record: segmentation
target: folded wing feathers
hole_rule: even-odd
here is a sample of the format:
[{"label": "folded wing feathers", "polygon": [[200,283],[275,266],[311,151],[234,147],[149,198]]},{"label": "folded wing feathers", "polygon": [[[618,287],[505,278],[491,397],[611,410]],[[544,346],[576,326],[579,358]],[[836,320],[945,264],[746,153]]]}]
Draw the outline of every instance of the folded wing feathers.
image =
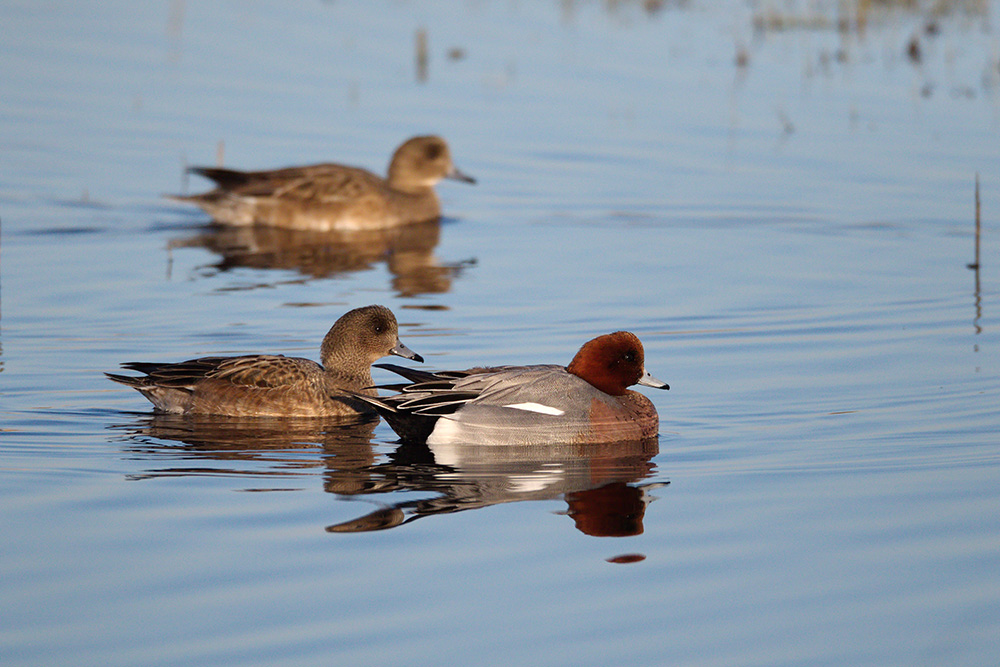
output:
[{"label": "folded wing feathers", "polygon": [[455,412],[463,405],[479,396],[477,392],[440,392],[392,403],[396,409],[429,416],[434,415],[438,416]]},{"label": "folded wing feathers", "polygon": [[373,385],[367,388],[387,390],[388,391],[402,392],[412,385],[409,383],[398,383],[396,384],[385,384]]},{"label": "folded wing feathers", "polygon": [[431,372],[390,363],[380,363],[378,364],[373,364],[373,367],[390,371],[407,379],[412,383],[429,382],[436,381],[445,375]]},{"label": "folded wing feathers", "polygon": [[188,172],[198,174],[216,182],[220,186],[224,188],[233,188],[246,183],[251,180],[253,174],[246,172],[222,168],[200,167],[189,167]]},{"label": "folded wing feathers", "polygon": [[463,373],[457,373],[458,377],[445,378],[443,373],[433,374],[424,371],[408,372],[412,369],[406,369],[408,375],[429,376],[434,379],[423,382],[417,382],[399,387],[397,395],[380,399],[395,411],[406,412],[428,416],[440,416],[453,413],[467,403],[488,394],[501,396],[509,392],[510,388],[495,388],[497,383],[493,378],[474,376],[470,382],[460,382],[468,376]]},{"label": "folded wing feathers", "polygon": [[276,387],[285,386],[304,380],[308,372],[303,366],[303,361],[278,355],[255,355],[238,357],[204,357],[181,362],[164,364],[145,362],[131,362],[122,364],[123,368],[146,374],[150,382],[166,387],[181,389],[190,388],[198,382],[207,379],[223,380],[236,385],[264,387]]},{"label": "folded wing feathers", "polygon": [[[435,373],[387,363],[374,365],[398,374],[411,381],[411,384],[395,384],[378,387],[398,391],[396,395],[377,399],[386,410],[433,417],[454,413],[465,404],[477,399],[487,398],[491,404],[503,405],[509,401],[509,406],[525,410],[554,414],[555,408],[527,402],[518,397],[524,386],[523,376],[520,382],[510,383],[505,374],[493,372],[521,368],[515,367],[481,368],[470,371],[448,371]],[[545,382],[544,374],[528,382]]]},{"label": "folded wing feathers", "polygon": [[185,388],[214,371],[225,358],[221,357],[208,357],[181,362],[165,364],[144,362],[133,362],[122,364],[123,368],[146,374],[150,380],[159,385],[177,388]]}]

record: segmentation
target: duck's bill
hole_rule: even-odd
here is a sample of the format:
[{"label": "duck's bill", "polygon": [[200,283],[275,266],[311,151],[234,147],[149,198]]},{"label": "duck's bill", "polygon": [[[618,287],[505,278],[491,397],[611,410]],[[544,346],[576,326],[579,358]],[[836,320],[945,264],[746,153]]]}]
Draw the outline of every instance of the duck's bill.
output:
[{"label": "duck's bill", "polygon": [[638,380],[637,384],[649,387],[669,390],[669,385],[666,383],[659,380],[652,376],[649,372],[644,370],[642,377]]},{"label": "duck's bill", "polygon": [[422,356],[409,349],[406,345],[399,341],[397,343],[394,347],[390,349],[390,354],[413,360],[422,363],[424,360]]},{"label": "duck's bill", "polygon": [[453,170],[445,177],[450,179],[471,184],[476,184],[476,179],[462,172],[456,168],[451,169]]}]

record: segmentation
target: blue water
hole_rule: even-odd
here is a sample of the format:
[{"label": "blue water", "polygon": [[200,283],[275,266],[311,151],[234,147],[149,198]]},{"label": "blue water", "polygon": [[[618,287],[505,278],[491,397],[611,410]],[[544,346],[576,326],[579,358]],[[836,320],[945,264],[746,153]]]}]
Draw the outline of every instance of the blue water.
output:
[{"label": "blue water", "polygon": [[[843,31],[837,21],[860,16],[844,3],[649,3],[549,2],[195,3],[175,2],[7,3],[0,7],[0,601],[0,658],[4,665],[431,665],[466,663],[541,665],[986,665],[1000,660],[1000,390],[998,260],[1000,256],[1000,44],[996,3],[876,4]],[[343,311],[380,302],[397,312],[403,340],[437,369],[496,363],[566,363],[584,340],[616,329],[632,329],[645,343],[648,370],[671,384],[671,392],[646,391],[662,416],[659,441],[629,448],[435,451],[400,446],[384,422],[346,426],[295,420],[264,424],[157,417],[141,396],[102,377],[123,362],[264,351],[317,357],[320,338]],[[351,242],[267,233],[233,236],[210,228],[203,213],[160,197],[208,185],[181,172],[188,163],[264,168],[333,160],[381,171],[401,140],[426,131],[446,136],[458,166],[480,183],[439,185],[447,218],[398,238]],[[982,206],[981,268],[973,271],[976,174]],[[418,72],[414,44],[422,28],[430,45],[426,74]],[[921,59],[906,55],[915,36]]]}]

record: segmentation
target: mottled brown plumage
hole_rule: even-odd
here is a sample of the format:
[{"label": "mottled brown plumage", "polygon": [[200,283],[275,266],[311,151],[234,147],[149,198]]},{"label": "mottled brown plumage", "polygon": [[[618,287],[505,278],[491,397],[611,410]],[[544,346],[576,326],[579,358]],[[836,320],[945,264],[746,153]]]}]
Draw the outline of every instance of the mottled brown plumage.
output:
[{"label": "mottled brown plumage", "polygon": [[145,374],[137,377],[106,373],[109,378],[138,390],[160,410],[174,413],[240,416],[352,416],[372,413],[370,408],[351,396],[358,393],[375,395],[370,371],[371,363],[382,357],[394,354],[422,362],[421,357],[399,342],[397,321],[391,311],[383,306],[374,305],[353,310],[341,317],[326,334],[321,347],[321,365],[308,359],[278,355],[251,355],[232,357],[206,357],[175,363],[134,362],[123,364],[124,368]]},{"label": "mottled brown plumage", "polygon": [[336,164],[320,164],[265,171],[241,171],[218,168],[194,167],[189,170],[216,181],[217,187],[209,192],[188,196],[176,195],[172,199],[198,205],[220,223],[235,225],[257,224],[316,231],[377,229],[436,219],[440,216],[440,204],[433,186],[442,179],[449,178],[471,183],[476,182],[455,168],[446,142],[437,136],[420,136],[407,140],[394,153],[385,179],[364,169]]}]

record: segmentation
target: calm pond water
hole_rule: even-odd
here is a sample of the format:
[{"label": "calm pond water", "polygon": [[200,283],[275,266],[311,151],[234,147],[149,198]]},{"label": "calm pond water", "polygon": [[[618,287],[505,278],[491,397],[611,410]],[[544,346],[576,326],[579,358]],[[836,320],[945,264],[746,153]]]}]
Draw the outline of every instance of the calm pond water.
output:
[{"label": "calm pond water", "polygon": [[[14,2],[0,4],[0,411],[0,662],[13,665],[431,665],[469,663],[535,665],[985,665],[1000,662],[1000,224],[1000,42],[997,0],[938,2],[295,2]],[[434,368],[568,361],[581,343],[600,333],[630,328],[646,343],[647,365],[672,391],[646,391],[662,415],[659,441],[617,447],[439,451],[400,446],[384,422],[350,426],[295,420],[255,423],[158,417],[141,396],[102,377],[123,362],[266,351],[317,357],[319,340],[340,313],[367,303],[385,303],[399,315],[403,340]],[[398,142],[427,131],[447,137],[458,165],[480,183],[439,185],[447,218],[391,237],[347,240],[265,232],[237,235],[211,228],[202,212],[161,199],[161,193],[203,190],[205,182],[181,176],[187,163],[259,168],[333,160],[381,171]],[[981,267],[973,271],[976,174],[982,206]]]}]

